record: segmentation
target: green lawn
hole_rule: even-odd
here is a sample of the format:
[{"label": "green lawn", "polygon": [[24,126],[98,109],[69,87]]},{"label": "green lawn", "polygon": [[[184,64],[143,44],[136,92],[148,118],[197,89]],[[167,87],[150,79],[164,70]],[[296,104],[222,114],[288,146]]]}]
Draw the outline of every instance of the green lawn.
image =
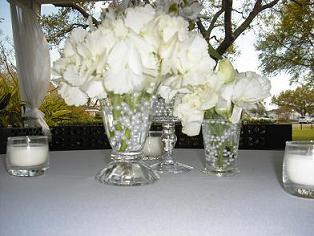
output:
[{"label": "green lawn", "polygon": [[310,124],[302,124],[302,130],[300,124],[293,124],[292,127],[292,140],[314,140],[314,124],[312,124],[312,128]]}]

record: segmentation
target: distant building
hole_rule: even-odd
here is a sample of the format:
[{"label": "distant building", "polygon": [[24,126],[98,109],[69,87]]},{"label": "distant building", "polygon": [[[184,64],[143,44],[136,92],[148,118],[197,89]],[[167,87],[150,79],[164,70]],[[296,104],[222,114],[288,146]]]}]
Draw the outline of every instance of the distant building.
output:
[{"label": "distant building", "polygon": [[269,111],[268,112],[268,116],[272,119],[276,120],[291,121],[297,121],[300,116],[300,114],[296,112],[293,112],[285,110],[279,109],[274,109]]}]

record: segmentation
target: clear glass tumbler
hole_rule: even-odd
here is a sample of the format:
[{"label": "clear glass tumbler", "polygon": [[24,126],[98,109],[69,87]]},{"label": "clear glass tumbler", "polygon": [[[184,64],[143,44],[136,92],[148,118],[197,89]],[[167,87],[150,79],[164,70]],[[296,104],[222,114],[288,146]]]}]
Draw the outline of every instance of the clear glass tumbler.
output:
[{"label": "clear glass tumbler", "polygon": [[205,168],[202,172],[211,175],[215,175],[220,177],[225,176],[232,176],[239,173],[238,162],[238,149],[240,136],[240,132],[241,126],[239,122],[234,124],[226,120],[220,119],[208,119],[203,121],[202,128],[203,139],[205,152]]},{"label": "clear glass tumbler", "polygon": [[43,175],[49,166],[49,159],[48,136],[20,136],[18,137],[9,137],[7,143],[7,151],[5,159],[5,163],[6,169],[8,173],[14,176],[18,176],[27,177]]},{"label": "clear glass tumbler", "polygon": [[283,184],[286,191],[294,195],[307,198],[314,198],[314,141],[287,141],[286,144],[283,165]]}]

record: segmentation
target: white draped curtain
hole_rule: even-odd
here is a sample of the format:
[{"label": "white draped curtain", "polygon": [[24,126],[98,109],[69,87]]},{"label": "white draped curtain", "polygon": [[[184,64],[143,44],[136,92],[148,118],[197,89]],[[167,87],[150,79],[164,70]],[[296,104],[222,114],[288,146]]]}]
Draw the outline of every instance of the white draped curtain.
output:
[{"label": "white draped curtain", "polygon": [[50,131],[48,126],[44,119],[44,114],[39,109],[40,106],[48,90],[51,72],[50,71],[50,58],[48,45],[39,23],[37,14],[40,7],[35,1],[29,0],[9,0],[11,9],[11,16],[14,42],[16,58],[16,64],[21,98],[25,105],[24,117],[27,119],[33,119],[37,125],[41,126],[45,134],[49,135]]}]

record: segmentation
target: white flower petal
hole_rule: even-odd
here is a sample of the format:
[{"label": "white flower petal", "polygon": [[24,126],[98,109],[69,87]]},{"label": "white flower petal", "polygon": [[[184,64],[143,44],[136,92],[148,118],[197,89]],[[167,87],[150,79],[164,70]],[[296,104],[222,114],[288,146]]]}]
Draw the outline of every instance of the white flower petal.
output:
[{"label": "white flower petal", "polygon": [[66,69],[63,75],[64,80],[65,80],[69,83],[74,86],[79,86],[83,84],[87,80],[86,76],[85,76],[77,71],[77,68],[73,65],[69,65]]},{"label": "white flower petal", "polygon": [[103,85],[102,81],[89,81],[89,82],[85,84],[82,88],[83,91],[91,98],[95,98],[99,99],[106,98],[107,96],[107,94],[103,86]]},{"label": "white flower petal", "polygon": [[150,5],[146,5],[143,7],[128,8],[126,11],[126,15],[125,22],[126,26],[130,27],[132,30],[138,34],[142,30],[143,26],[153,19],[155,15],[155,11]]},{"label": "white flower petal", "polygon": [[73,105],[78,106],[86,104],[88,98],[78,87],[74,87],[70,86],[65,83],[61,82],[60,85],[58,92],[68,105]]},{"label": "white flower petal", "polygon": [[189,136],[194,136],[199,134],[201,128],[202,120],[203,122],[204,111],[201,111],[193,108],[190,104],[184,103],[180,103],[175,107],[174,111],[174,115],[179,117],[181,121],[182,125],[182,132],[188,135]]},{"label": "white flower petal", "polygon": [[237,78],[235,82],[234,88],[234,92],[232,100],[235,104],[245,109],[251,107],[252,105],[257,103],[263,100],[269,96],[270,96],[270,91],[271,85],[269,80],[260,76],[254,72],[244,72],[246,73],[241,73],[237,74]]},{"label": "white flower petal", "polygon": [[224,83],[229,83],[235,80],[235,77],[236,73],[233,66],[229,60],[227,59],[223,59],[219,61],[217,65],[217,73],[220,78],[221,78]]},{"label": "white flower petal", "polygon": [[142,75],[143,71],[143,68],[141,58],[139,53],[134,46],[135,45],[131,45],[133,44],[129,45],[129,49],[127,65],[125,66],[129,66],[130,70],[132,70],[135,74],[140,75]]},{"label": "white flower petal", "polygon": [[229,120],[233,123],[237,123],[239,122],[241,118],[242,112],[243,109],[241,107],[235,106],[233,109],[232,114]]}]

